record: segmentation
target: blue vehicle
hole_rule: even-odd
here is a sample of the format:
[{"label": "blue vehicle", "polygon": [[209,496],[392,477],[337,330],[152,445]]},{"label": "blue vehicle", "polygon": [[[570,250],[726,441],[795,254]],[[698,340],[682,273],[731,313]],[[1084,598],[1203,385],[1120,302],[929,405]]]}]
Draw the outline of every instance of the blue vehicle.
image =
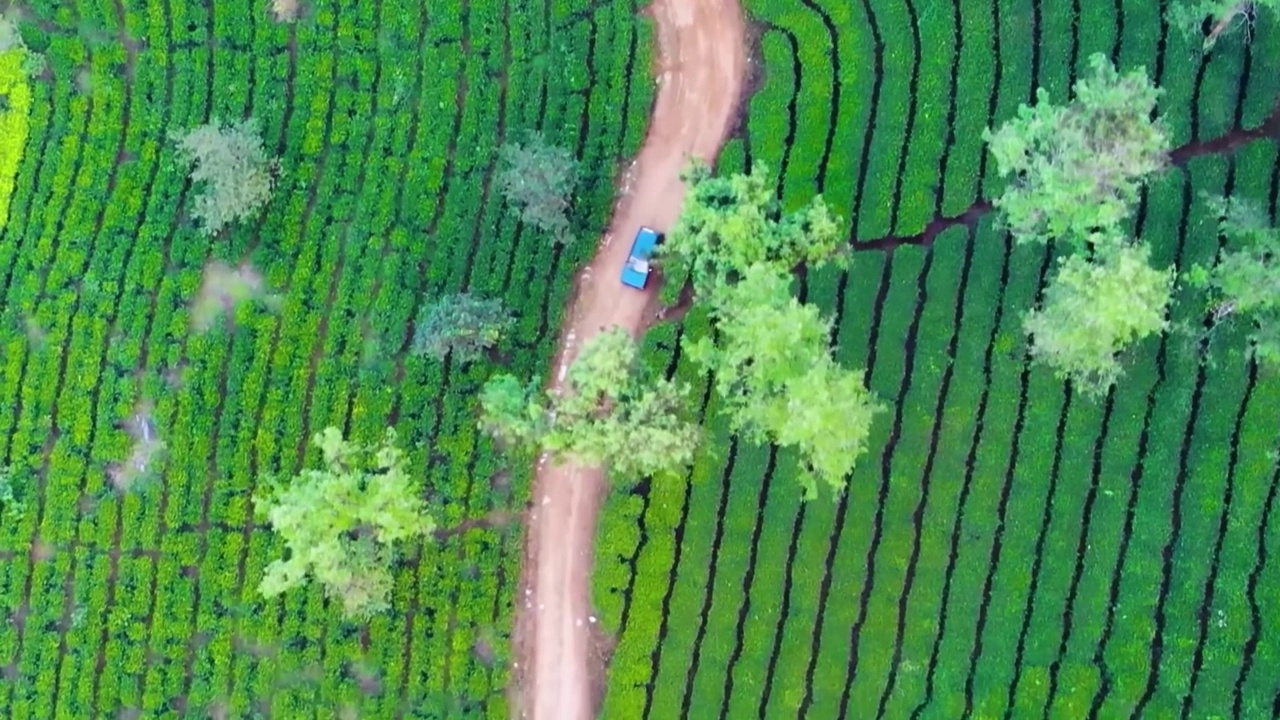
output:
[{"label": "blue vehicle", "polygon": [[651,269],[650,259],[655,247],[662,240],[662,235],[653,229],[642,226],[637,233],[633,242],[629,256],[622,270],[621,279],[623,284],[638,289],[644,289],[646,285]]}]

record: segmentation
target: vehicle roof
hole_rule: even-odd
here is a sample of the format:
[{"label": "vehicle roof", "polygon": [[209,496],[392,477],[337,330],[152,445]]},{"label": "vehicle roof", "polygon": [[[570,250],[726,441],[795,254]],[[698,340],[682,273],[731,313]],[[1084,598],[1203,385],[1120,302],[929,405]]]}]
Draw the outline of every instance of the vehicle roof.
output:
[{"label": "vehicle roof", "polygon": [[660,234],[651,228],[643,226],[637,231],[631,250],[631,255],[642,255],[647,257],[649,252],[657,244]]}]

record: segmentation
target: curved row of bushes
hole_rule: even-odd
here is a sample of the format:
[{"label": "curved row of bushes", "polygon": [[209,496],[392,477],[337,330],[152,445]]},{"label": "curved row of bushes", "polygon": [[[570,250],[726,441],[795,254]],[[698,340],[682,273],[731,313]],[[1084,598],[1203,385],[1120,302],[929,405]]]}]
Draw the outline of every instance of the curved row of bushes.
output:
[{"label": "curved row of bushes", "polygon": [[[1280,391],[1278,378],[1223,350],[1240,344],[1219,336],[1209,365],[1189,332],[1149,340],[1127,358],[1127,375],[1110,397],[1095,401],[1072,392],[1046,368],[1030,364],[1022,338],[1022,314],[1034,306],[1057,252],[1013,243],[988,218],[938,235],[929,247],[856,252],[848,273],[808,272],[800,290],[836,316],[840,357],[869,369],[869,387],[893,408],[873,428],[871,448],[838,504],[800,503],[768,450],[730,441],[710,406],[712,437],[684,490],[656,484],[608,510],[603,524],[626,543],[602,539],[597,597],[619,633],[605,706],[607,717],[897,717],[1027,714],[1110,717],[1130,714],[1247,717],[1266,712],[1277,693],[1271,598],[1280,576],[1275,557],[1276,428],[1262,414]],[[999,190],[980,132],[1010,117],[1038,86],[1063,99],[1090,52],[1108,52],[1123,69],[1144,65],[1166,93],[1160,101],[1176,145],[1215,137],[1265,119],[1277,93],[1275,19],[1261,17],[1252,45],[1218,46],[1210,56],[1165,25],[1157,6],[1145,3],[1049,3],[889,0],[850,3],[746,3],[760,26],[764,82],[752,101],[743,140],[746,158],[786,170],[779,183],[784,202],[799,204],[818,191],[847,218],[854,242],[920,232],[935,215],[953,216]],[[1199,194],[1234,193],[1274,205],[1280,172],[1275,143],[1262,140],[1229,157],[1206,156],[1165,174],[1149,189],[1134,228],[1155,247],[1157,266],[1208,261],[1220,242]],[[1198,329],[1204,299],[1187,289],[1176,306],[1174,323]],[[706,332],[691,315],[681,332]]]},{"label": "curved row of bushes", "polygon": [[[464,288],[503,299],[519,318],[504,352],[522,374],[545,366],[572,272],[608,215],[614,171],[638,146],[650,102],[649,31],[630,2],[598,4],[572,0],[525,4],[493,0],[436,4],[407,0],[305,2],[297,23],[279,24],[256,1],[81,2],[29,3],[19,27],[48,58],[48,76],[31,84],[30,128],[1,239],[0,378],[0,448],[25,512],[0,511],[0,602],[14,624],[0,636],[0,661],[16,673],[0,694],[0,713],[12,718],[177,713],[290,716],[353,709],[362,716],[504,716],[517,537],[515,528],[479,529],[416,549],[395,569],[394,610],[363,625],[349,624],[316,587],[264,602],[255,590],[266,564],[282,552],[276,539],[253,519],[250,497],[267,474],[288,475],[310,460],[306,440],[329,424],[364,442],[395,423],[444,526],[523,502],[527,470],[507,471],[475,427],[474,391],[495,368],[484,363],[459,367],[409,355],[411,320],[432,297]],[[282,161],[274,198],[257,218],[207,239],[187,216],[192,192],[175,160],[170,134],[211,120],[257,118],[268,150]],[[499,145],[535,127],[575,152],[587,177],[573,211],[584,242],[562,249],[513,221],[490,186]],[[190,305],[212,261],[247,263],[282,300],[276,311],[248,304],[208,334],[192,333]],[[139,417],[163,444],[135,469]]]}]

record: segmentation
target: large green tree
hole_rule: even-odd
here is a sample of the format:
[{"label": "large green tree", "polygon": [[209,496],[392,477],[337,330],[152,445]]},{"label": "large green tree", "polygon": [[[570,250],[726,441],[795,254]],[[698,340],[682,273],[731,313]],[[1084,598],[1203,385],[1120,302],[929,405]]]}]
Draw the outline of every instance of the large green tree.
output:
[{"label": "large green tree", "polygon": [[1176,272],[1153,269],[1149,261],[1149,248],[1144,245],[1119,244],[1103,251],[1096,262],[1077,254],[1064,258],[1045,292],[1042,306],[1024,316],[1024,329],[1032,338],[1031,355],[1054,368],[1059,377],[1073,381],[1078,388],[1089,394],[1104,394],[1122,375],[1122,367],[1117,356],[1128,345],[1167,328],[1166,313]]},{"label": "large green tree", "polygon": [[539,133],[532,133],[522,142],[509,142],[499,149],[499,164],[495,181],[498,190],[521,221],[552,235],[556,242],[565,242],[571,239],[570,234],[571,225],[568,214],[574,189],[578,181],[578,162],[568,150],[552,145]]},{"label": "large green tree", "polygon": [[498,299],[487,299],[464,293],[457,293],[443,296],[422,309],[416,322],[412,349],[415,354],[427,354],[442,360],[451,353],[458,362],[468,362],[478,359],[495,346],[512,324],[511,316]]},{"label": "large green tree", "polygon": [[619,327],[589,338],[568,370],[563,391],[542,392],[535,383],[524,384],[511,375],[497,375],[488,382],[481,393],[482,428],[501,441],[528,450],[542,450],[590,464],[604,464],[617,479],[632,479],[665,471],[675,472],[690,462],[698,440],[698,427],[684,418],[685,387],[665,379],[649,377],[638,370],[636,343]]},{"label": "large green tree", "polygon": [[1162,122],[1152,117],[1160,93],[1141,67],[1122,76],[1103,54],[1090,57],[1090,72],[1074,85],[1074,99],[1064,105],[1052,105],[1044,88],[1039,89],[1035,106],[1021,105],[1015,118],[983,134],[997,163],[998,173],[1013,179],[994,203],[1008,228],[1019,241],[1065,241],[1082,246],[1099,240],[1109,242],[1119,235],[1145,180],[1167,164],[1170,140]]},{"label": "large green tree", "polygon": [[269,201],[274,185],[277,162],[266,154],[257,121],[249,120],[227,123],[215,119],[209,123],[174,135],[180,163],[190,169],[191,181],[199,187],[192,211],[206,234],[213,235],[230,223],[251,217]]},{"label": "large green tree", "polygon": [[[1194,38],[1202,38],[1202,50],[1207,53],[1213,48],[1220,37],[1236,28],[1243,28],[1247,38],[1253,33],[1258,9],[1265,9],[1273,13],[1280,10],[1280,0],[1195,0],[1191,2],[1175,2],[1169,6],[1168,16],[1170,24],[1187,36]],[[1203,30],[1207,19],[1211,24],[1207,33]]]},{"label": "large green tree", "polygon": [[798,266],[842,262],[846,253],[839,222],[819,197],[792,213],[784,213],[765,170],[758,165],[752,174],[713,177],[703,165],[693,165],[683,176],[689,185],[680,216],[660,254],[669,280],[691,278],[696,300],[708,307],[713,324],[711,336],[689,342],[690,357],[712,374],[733,428],[753,440],[797,448],[801,466],[798,476],[809,499],[816,495],[819,482],[839,492],[858,457],[864,452],[870,425],[881,407],[865,387],[861,373],[841,368],[831,356],[831,328],[815,307],[800,303],[791,293],[791,272]]},{"label": "large green tree", "polygon": [[751,439],[796,448],[801,458],[800,478],[807,499],[816,496],[819,481],[839,493],[858,458],[864,453],[872,422],[882,407],[865,387],[862,374],[845,369],[833,360],[830,349],[831,325],[814,306],[800,303],[791,293],[789,276],[758,263],[747,268],[738,283],[717,293],[712,302],[717,331],[713,337],[703,337],[687,347],[691,358],[711,373],[733,427]]},{"label": "large green tree", "polygon": [[1251,202],[1233,198],[1210,198],[1209,202],[1218,219],[1220,232],[1227,242],[1211,266],[1196,266],[1187,274],[1191,285],[1209,290],[1214,320],[1218,321],[1237,316],[1247,318],[1251,325],[1249,340],[1251,353],[1261,362],[1280,364],[1280,230],[1274,228],[1263,210]]},{"label": "large green tree", "polygon": [[764,164],[757,164],[750,175],[713,176],[705,164],[692,163],[681,176],[688,188],[678,220],[658,252],[668,282],[663,287],[673,293],[679,290],[679,281],[690,278],[697,294],[707,298],[723,287],[735,283],[746,268],[761,264],[781,273],[789,272],[802,263],[814,267],[842,258],[848,248],[841,243],[840,225],[821,198],[817,196],[797,211],[784,213]]},{"label": "large green tree", "polygon": [[344,440],[339,429],[330,427],[312,437],[314,445],[321,450],[323,461],[320,468],[305,469],[286,483],[271,481],[255,501],[256,510],[284,540],[288,554],[268,565],[258,590],[268,598],[306,583],[308,576],[321,583],[329,597],[340,600],[347,616],[361,620],[388,608],[393,581],[389,569],[398,542],[430,534],[435,526],[427,511],[420,491],[409,472],[403,452],[397,448],[395,431],[389,428],[379,446],[363,447]]}]

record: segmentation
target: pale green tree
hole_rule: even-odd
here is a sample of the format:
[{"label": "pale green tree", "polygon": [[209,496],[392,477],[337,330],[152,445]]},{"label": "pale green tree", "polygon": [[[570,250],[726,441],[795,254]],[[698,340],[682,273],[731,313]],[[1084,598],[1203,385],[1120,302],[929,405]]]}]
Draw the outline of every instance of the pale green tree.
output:
[{"label": "pale green tree", "polygon": [[994,203],[1007,227],[1019,241],[1064,240],[1080,246],[1098,241],[1109,242],[1119,235],[1145,180],[1167,165],[1170,140],[1162,122],[1152,116],[1161,91],[1154,86],[1143,68],[1121,75],[1102,53],[1090,57],[1090,72],[1074,85],[1074,100],[1064,105],[1052,105],[1044,88],[1039,89],[1035,106],[1021,105],[1016,116],[994,131],[984,131],[1000,176],[1011,176],[1011,181]]},{"label": "pale green tree", "polygon": [[865,386],[861,372],[852,372],[838,365],[831,356],[831,328],[815,307],[800,303],[791,293],[791,272],[799,266],[815,267],[844,261],[848,248],[842,237],[841,223],[818,196],[794,212],[784,213],[766,170],[758,165],[751,174],[713,177],[705,166],[694,164],[682,176],[688,187],[680,217],[660,255],[667,278],[691,278],[696,300],[709,308],[714,330],[709,335],[685,345],[691,357],[712,375],[733,428],[752,440],[796,448],[801,458],[799,477],[808,499],[816,496],[819,482],[840,493],[857,459],[865,450],[871,423],[881,407]]},{"label": "pale green tree", "polygon": [[864,385],[862,373],[848,370],[835,363],[830,350],[831,325],[814,306],[800,303],[791,293],[789,277],[762,263],[748,267],[737,283],[718,292],[714,298],[715,339],[706,336],[688,346],[689,356],[711,374],[733,428],[751,439],[798,449],[801,465],[799,477],[808,499],[816,496],[819,481],[839,494],[847,484],[847,477],[866,448],[868,435],[876,414],[883,409]]},{"label": "pale green tree", "polygon": [[1052,367],[1060,378],[1071,380],[1077,388],[1090,395],[1105,394],[1124,372],[1117,355],[1129,345],[1167,328],[1166,314],[1176,273],[1172,270],[1157,270],[1150,265],[1148,246],[1119,243],[1102,251],[1095,262],[1077,254],[1062,259],[1056,275],[1045,290],[1042,306],[1024,315],[1023,328],[1031,338],[1032,357]]},{"label": "pale green tree", "polygon": [[[1247,39],[1251,37],[1259,8],[1273,13],[1280,9],[1280,0],[1196,0],[1192,2],[1175,2],[1169,7],[1168,16],[1171,25],[1189,37],[1202,39],[1202,51],[1207,53],[1212,49],[1221,36],[1237,28],[1243,28]],[[1204,31],[1205,20],[1211,21],[1209,32]]]},{"label": "pale green tree", "polygon": [[416,323],[412,349],[415,354],[427,354],[442,360],[451,353],[458,362],[469,362],[483,357],[485,353],[496,345],[512,324],[512,317],[499,300],[482,298],[466,293],[457,293],[444,296],[423,308]]},{"label": "pale green tree", "polygon": [[199,188],[192,211],[206,234],[213,235],[230,223],[252,217],[270,200],[279,164],[267,155],[256,119],[227,123],[215,119],[209,123],[171,136],[177,145],[179,163],[190,170],[191,181]]},{"label": "pale green tree", "polygon": [[436,526],[426,510],[421,491],[410,474],[404,453],[396,446],[396,432],[389,427],[379,445],[365,448],[345,440],[338,428],[330,427],[312,437],[314,445],[322,451],[322,466],[304,470],[286,483],[270,481],[266,490],[255,499],[255,509],[284,540],[288,555],[269,564],[258,590],[267,599],[306,583],[312,577],[323,586],[327,595],[341,602],[348,618],[365,619],[388,608],[393,580],[389,570],[397,543],[430,534]]},{"label": "pale green tree", "polygon": [[[816,197],[803,207],[791,213],[784,213],[776,196],[774,186],[762,164],[757,164],[750,175],[736,174],[725,177],[713,177],[705,164],[693,163],[681,175],[689,189],[685,196],[679,219],[658,251],[666,277],[680,279],[691,276],[695,292],[704,296],[713,293],[722,286],[733,284],[745,269],[762,263],[780,273],[787,273],[802,263],[814,267],[842,258],[848,247],[841,242],[840,224],[820,197]],[[674,293],[679,291],[677,283],[668,283]]]},{"label": "pale green tree", "polygon": [[1254,203],[1233,198],[1210,198],[1209,202],[1218,219],[1220,232],[1227,242],[1211,266],[1196,266],[1187,274],[1191,285],[1209,290],[1215,322],[1234,316],[1246,317],[1252,326],[1249,337],[1250,349],[1259,362],[1280,363],[1280,231],[1273,227],[1267,215]]},{"label": "pale green tree", "polygon": [[570,151],[550,144],[540,133],[530,133],[524,142],[509,142],[500,148],[495,182],[497,189],[521,221],[552,235],[556,242],[566,242],[571,239],[568,213],[573,193],[578,180],[578,162]]},{"label": "pale green tree", "polygon": [[542,450],[585,463],[606,465],[614,478],[627,479],[679,470],[690,462],[698,441],[698,427],[684,418],[686,387],[664,379],[645,376],[638,369],[638,350],[633,340],[621,328],[613,328],[588,339],[568,370],[563,391],[540,392],[535,384],[524,385],[511,375],[497,375],[488,382],[481,393],[482,428],[504,443],[529,450]]}]

